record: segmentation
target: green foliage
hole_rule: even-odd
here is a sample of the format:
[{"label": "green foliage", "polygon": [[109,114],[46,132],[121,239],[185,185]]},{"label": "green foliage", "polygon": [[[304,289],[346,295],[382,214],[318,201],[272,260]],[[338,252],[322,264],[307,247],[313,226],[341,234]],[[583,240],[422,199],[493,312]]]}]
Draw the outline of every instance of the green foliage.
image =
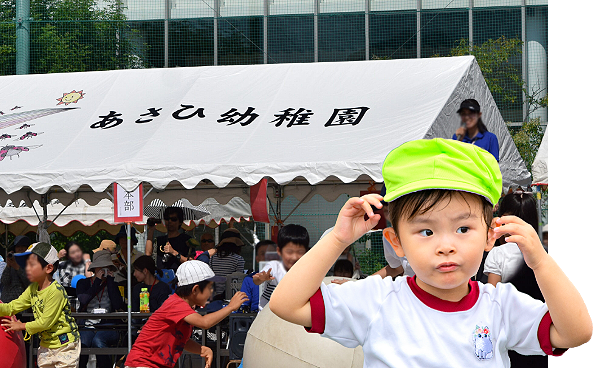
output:
[{"label": "green foliage", "polygon": [[[30,73],[72,72],[119,69],[140,66],[140,61],[133,58],[135,46],[129,37],[122,35],[126,32],[132,33],[126,23],[126,18],[121,9],[121,0],[100,1],[96,0],[31,0],[30,11],[31,18],[30,27]],[[0,0],[0,75],[8,75],[15,74],[16,53],[15,42],[15,0]]]},{"label": "green foliage", "polygon": [[[373,232],[363,235],[353,246],[354,250],[353,254],[358,261],[359,262],[362,273],[366,275],[371,275],[383,268],[386,264],[383,249],[381,242],[382,232]],[[359,244],[366,244],[368,240],[372,240],[372,245],[370,248],[362,247],[354,247]]]},{"label": "green foliage", "polygon": [[[455,56],[474,55],[486,82],[492,94],[496,96],[496,100],[506,103],[514,103],[522,96],[518,93],[523,84],[519,60],[522,53],[522,41],[517,38],[508,38],[502,36],[496,40],[490,39],[480,45],[470,45],[468,40],[464,39],[458,40],[447,56]],[[433,57],[440,57],[438,54]]]},{"label": "green foliage", "polygon": [[533,118],[523,123],[521,129],[512,133],[513,140],[520,154],[528,169],[530,170],[542,140],[545,131],[541,123],[541,118]]},{"label": "green foliage", "polygon": [[77,232],[71,236],[68,237],[64,235],[57,232],[50,234],[51,240],[51,244],[58,250],[63,249],[68,241],[74,241],[79,244],[84,252],[87,253],[92,254],[92,250],[98,248],[101,241],[105,239],[109,239],[113,240],[114,236],[104,230],[100,230],[97,234],[91,236],[86,234],[82,232]]}]

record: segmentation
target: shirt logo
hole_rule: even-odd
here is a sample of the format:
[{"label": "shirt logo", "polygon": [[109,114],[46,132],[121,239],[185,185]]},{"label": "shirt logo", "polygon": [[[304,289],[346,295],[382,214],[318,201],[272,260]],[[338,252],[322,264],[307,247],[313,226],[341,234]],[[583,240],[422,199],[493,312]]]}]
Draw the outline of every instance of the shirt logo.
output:
[{"label": "shirt logo", "polygon": [[480,360],[490,360],[493,356],[493,346],[491,340],[490,330],[487,325],[483,327],[476,325],[473,335],[473,339],[475,351],[474,352],[476,357]]}]

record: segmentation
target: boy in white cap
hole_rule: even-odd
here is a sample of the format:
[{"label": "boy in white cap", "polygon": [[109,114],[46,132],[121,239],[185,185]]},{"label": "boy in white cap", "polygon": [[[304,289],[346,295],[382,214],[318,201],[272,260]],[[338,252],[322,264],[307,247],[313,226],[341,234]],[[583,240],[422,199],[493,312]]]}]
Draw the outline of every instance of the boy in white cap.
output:
[{"label": "boy in white cap", "polygon": [[225,278],[217,277],[206,263],[196,260],[191,260],[183,263],[177,268],[176,275],[177,287],[174,293],[151,316],[143,328],[125,361],[125,367],[165,368],[174,367],[183,350],[200,355],[205,358],[206,368],[210,367],[213,357],[212,349],[201,345],[190,338],[194,327],[208,329],[217,324],[236,310],[247,300],[246,294],[241,292],[235,294],[227,306],[213,313],[209,313],[203,316],[195,311],[195,307],[204,307],[213,293],[213,285],[215,281],[224,282]]},{"label": "boy in white cap", "polygon": [[58,253],[54,247],[47,243],[39,242],[29,246],[25,252],[13,255],[21,268],[25,269],[27,277],[31,283],[18,299],[6,304],[0,304],[0,316],[11,316],[31,307],[34,315],[34,320],[26,323],[6,318],[2,319],[2,327],[7,331],[20,331],[25,330],[27,335],[39,334],[40,340],[40,347],[38,351],[38,367],[42,368],[53,367],[77,367],[79,363],[79,358],[81,347],[77,324],[71,315],[71,311],[66,292],[62,285],[52,278],[57,268],[59,260]]},{"label": "boy in white cap", "polygon": [[[501,172],[494,156],[480,147],[457,141],[436,138],[408,142],[391,151],[384,161],[382,172],[387,190],[385,198],[375,194],[349,199],[340,212],[335,227],[292,267],[276,288],[271,299],[271,310],[283,319],[300,325],[351,348],[362,345],[364,354],[364,367],[510,367],[508,349],[529,355],[560,355],[568,348],[583,344],[591,338],[593,326],[586,307],[578,291],[551,257],[545,251],[533,227],[514,215],[492,219],[492,210],[502,190]],[[385,229],[385,235],[399,257],[406,256],[415,273],[414,277],[382,278],[376,275],[359,281],[340,285],[322,285],[323,278],[342,250],[375,226],[380,218],[370,207],[382,208],[381,198],[388,202],[392,228]],[[506,241],[518,243],[528,264],[534,271],[546,303],[519,292],[510,284],[494,286],[470,280],[479,268],[484,251],[492,248],[495,240],[507,233]]]}]

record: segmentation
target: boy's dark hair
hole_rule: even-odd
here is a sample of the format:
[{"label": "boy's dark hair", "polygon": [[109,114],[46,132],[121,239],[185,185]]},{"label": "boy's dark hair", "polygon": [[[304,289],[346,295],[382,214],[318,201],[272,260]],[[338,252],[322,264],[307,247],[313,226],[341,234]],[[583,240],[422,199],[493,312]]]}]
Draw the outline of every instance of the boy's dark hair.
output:
[{"label": "boy's dark hair", "polygon": [[179,222],[182,223],[184,222],[184,216],[183,209],[179,207],[174,207],[173,206],[165,208],[164,213],[164,219],[168,218],[170,215],[175,214],[177,217]]},{"label": "boy's dark hair", "polygon": [[[42,268],[44,269],[49,263],[44,260],[44,258],[36,254],[35,254],[38,261],[41,265]],[[52,265],[53,267],[53,269],[51,273],[50,272],[51,277],[58,268],[60,262],[58,261]]]},{"label": "boy's dark hair", "polygon": [[538,228],[538,219],[537,204],[535,199],[531,193],[521,192],[514,192],[503,197],[500,202],[498,212],[499,216],[503,216],[505,214],[517,216],[530,224],[537,232]]},{"label": "boy's dark hair", "polygon": [[277,245],[280,250],[284,248],[290,242],[297,245],[303,246],[308,250],[310,241],[309,234],[305,227],[295,224],[288,224],[279,230],[278,234]]},{"label": "boy's dark hair", "polygon": [[350,274],[352,278],[352,276],[354,273],[353,265],[351,261],[347,259],[339,259],[334,265],[334,274],[337,273],[341,273]]},{"label": "boy's dark hair", "polygon": [[150,273],[154,275],[156,271],[158,273],[159,277],[163,277],[163,272],[162,270],[157,268],[156,263],[151,256],[145,255],[138,257],[133,263],[133,267],[137,270],[141,271],[141,272],[145,269],[147,269]]},{"label": "boy's dark hair", "polygon": [[259,252],[260,247],[267,245],[268,246],[277,246],[277,244],[271,240],[261,240],[263,241],[259,241],[255,246],[255,251],[257,257],[258,254],[258,250]]},{"label": "boy's dark hair", "polygon": [[443,200],[448,200],[449,202],[453,199],[453,195],[463,193],[471,194],[480,198],[482,203],[482,210],[485,223],[490,227],[493,216],[493,206],[482,196],[475,194],[453,190],[437,189],[428,189],[407,194],[390,202],[389,211],[392,225],[398,235],[398,226],[400,219],[404,216],[409,220],[419,215],[423,215],[432,209]]},{"label": "boy's dark hair", "polygon": [[[176,295],[183,298],[191,295],[194,286],[198,284],[200,291],[203,291],[211,281],[204,280],[197,283],[182,286],[178,286],[175,291]],[[175,277],[174,281],[176,284],[177,280]]]}]

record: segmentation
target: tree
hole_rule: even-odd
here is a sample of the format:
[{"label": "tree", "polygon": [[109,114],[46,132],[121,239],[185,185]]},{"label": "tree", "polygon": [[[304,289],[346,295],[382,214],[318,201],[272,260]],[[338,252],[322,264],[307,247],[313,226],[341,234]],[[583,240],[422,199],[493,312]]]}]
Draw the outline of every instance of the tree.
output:
[{"label": "tree", "polygon": [[[134,46],[129,37],[124,36],[124,32],[137,32],[129,29],[122,8],[121,0],[100,1],[96,0],[31,0],[30,13],[32,20],[30,24],[30,73],[74,72],[118,69],[134,67]],[[15,74],[16,42],[15,31],[15,0],[0,0],[0,75],[8,75]]]}]

